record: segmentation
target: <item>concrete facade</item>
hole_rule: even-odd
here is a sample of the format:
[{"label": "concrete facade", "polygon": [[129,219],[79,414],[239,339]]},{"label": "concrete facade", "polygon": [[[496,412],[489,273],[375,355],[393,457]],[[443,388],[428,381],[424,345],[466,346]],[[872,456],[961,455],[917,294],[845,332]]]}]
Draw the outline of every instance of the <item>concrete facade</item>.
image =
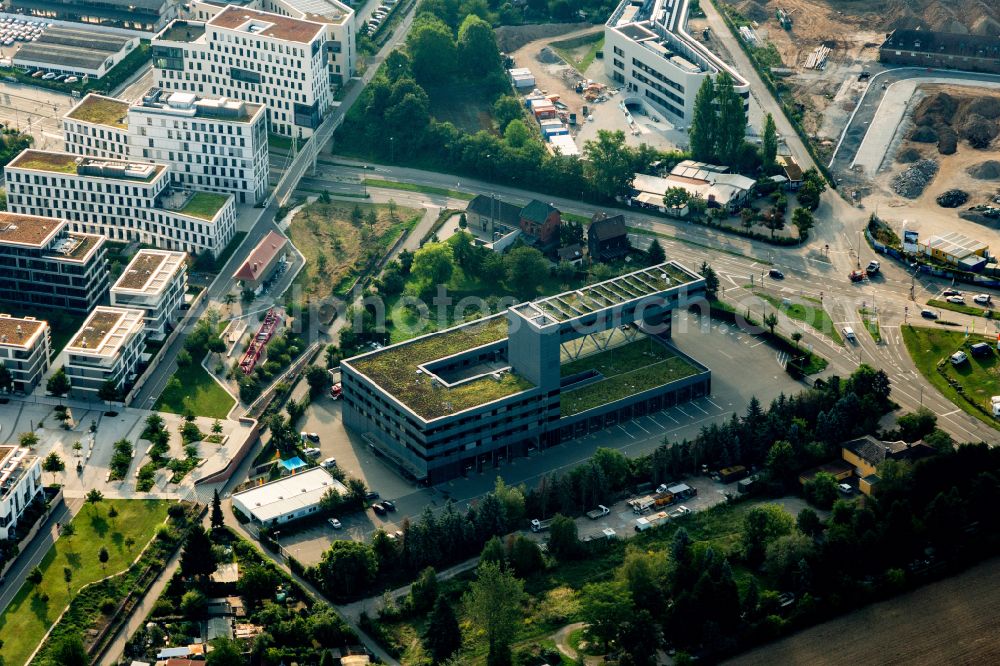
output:
[{"label": "concrete facade", "polygon": [[144,318],[146,334],[153,339],[161,339],[167,334],[167,328],[175,323],[184,300],[187,282],[186,257],[184,253],[144,249],[137,253],[110,290],[111,306],[140,309],[146,313]]},{"label": "concrete facade", "polygon": [[13,382],[12,393],[29,394],[40,381],[43,375],[49,368],[51,351],[50,328],[47,322],[30,317],[19,318],[0,313],[0,364],[10,372]]},{"label": "concrete facade", "polygon": [[8,539],[13,535],[19,519],[28,505],[42,492],[41,471],[41,461],[26,448],[11,446],[0,446],[0,539]]},{"label": "concrete facade", "polygon": [[90,400],[99,400],[98,393],[106,381],[112,381],[123,395],[133,379],[145,341],[144,310],[100,306],[94,309],[64,351],[66,358],[64,369],[69,377],[72,397]]},{"label": "concrete facade", "polygon": [[691,123],[696,95],[705,80],[725,71],[733,78],[736,92],[743,98],[745,110],[749,105],[749,84],[731,67],[686,32],[690,0],[655,0],[645,3],[623,0],[605,24],[605,72],[609,78],[624,85],[623,98],[625,104],[634,101],[649,105],[676,126],[685,127]]}]

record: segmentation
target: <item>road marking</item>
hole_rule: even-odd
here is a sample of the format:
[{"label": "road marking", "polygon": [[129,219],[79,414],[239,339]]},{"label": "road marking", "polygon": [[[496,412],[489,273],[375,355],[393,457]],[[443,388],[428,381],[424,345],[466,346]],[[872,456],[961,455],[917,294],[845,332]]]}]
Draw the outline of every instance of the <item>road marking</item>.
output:
[{"label": "road marking", "polygon": [[689,414],[682,409],[678,406],[674,407],[688,418],[693,418],[693,415]]},{"label": "road marking", "polygon": [[957,413],[961,411],[960,409],[956,409],[949,412],[940,415],[944,417],[950,416]]},{"label": "road marking", "polygon": [[679,424],[679,421],[673,418],[670,414],[665,411],[667,410],[662,410],[661,413],[676,424]]},{"label": "road marking", "polygon": [[636,421],[634,419],[631,423],[642,430],[648,434],[651,434],[650,431],[645,428],[640,424]]},{"label": "road marking", "polygon": [[707,415],[710,413],[704,409],[699,405],[695,402],[693,402],[687,403]]},{"label": "road marking", "polygon": [[704,398],[711,404],[721,411],[724,409],[709,398]]},{"label": "road marking", "polygon": [[621,424],[617,424],[620,429],[627,435],[632,439],[636,439],[636,437],[626,430]]}]

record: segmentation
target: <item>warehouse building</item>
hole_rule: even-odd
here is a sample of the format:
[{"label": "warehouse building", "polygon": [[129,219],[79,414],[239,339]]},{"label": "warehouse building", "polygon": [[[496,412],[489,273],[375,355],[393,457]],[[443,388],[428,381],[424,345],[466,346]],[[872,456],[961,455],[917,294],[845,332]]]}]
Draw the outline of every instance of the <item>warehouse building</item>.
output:
[{"label": "warehouse building", "polygon": [[174,21],[152,40],[152,52],[157,86],[167,91],[226,97],[264,106],[268,114],[271,131],[288,137],[309,138],[333,105],[333,97],[328,70],[330,59],[329,34],[325,23],[297,19],[273,13],[229,5],[207,22]]},{"label": "warehouse building", "polygon": [[96,25],[120,28],[145,32],[156,32],[177,17],[181,1],[175,0],[10,0],[11,11],[44,19],[77,22],[88,25]]},{"label": "warehouse building", "polygon": [[104,236],[71,232],[67,223],[58,219],[5,212],[0,212],[0,269],[5,279],[0,280],[0,301],[52,309],[64,309],[72,312],[87,313],[103,297],[108,288],[109,275]]},{"label": "warehouse building", "polygon": [[312,515],[320,511],[320,502],[324,495],[331,490],[335,490],[342,496],[347,496],[349,492],[348,488],[320,466],[298,473],[233,494],[232,499],[233,508],[259,524],[268,526],[281,524]]},{"label": "warehouse building", "polygon": [[98,393],[106,382],[111,381],[124,396],[134,379],[145,341],[144,310],[98,306],[91,312],[64,351],[66,358],[64,369],[69,378],[73,397],[90,400],[98,400]]},{"label": "warehouse building", "polygon": [[622,103],[647,105],[675,125],[683,127],[691,123],[695,97],[704,80],[725,71],[733,78],[735,90],[743,98],[745,110],[749,104],[749,85],[739,73],[686,32],[690,0],[622,0],[605,25],[605,71],[608,77],[624,86]]},{"label": "warehouse building", "polygon": [[169,93],[153,87],[136,103],[88,93],[62,120],[65,151],[78,155],[104,158],[149,161],[170,166],[170,179],[174,186],[233,195],[239,204],[259,204],[266,198],[268,190],[268,153],[266,113],[262,106],[225,98],[206,98],[190,93]]},{"label": "warehouse building", "polygon": [[46,29],[36,41],[25,43],[14,55],[12,61],[15,67],[33,70],[39,69],[50,72],[100,79],[130,54],[139,44],[139,38],[112,34],[79,28],[54,26]]},{"label": "warehouse building", "polygon": [[235,199],[230,195],[170,187],[170,166],[143,162],[82,157],[69,153],[28,149],[19,154],[5,169],[9,209],[16,213],[64,218],[75,231],[102,235],[113,241],[139,242],[170,250],[217,256],[234,236],[236,216]]},{"label": "warehouse building", "polygon": [[672,311],[704,298],[704,278],[674,262],[667,262],[579,289],[509,307],[506,312],[406,341],[341,362],[344,422],[408,477],[438,483],[527,452],[568,441],[642,415],[707,395],[711,388],[711,371],[670,344]]},{"label": "warehouse building", "polygon": [[187,257],[184,253],[159,250],[142,249],[133,258],[110,290],[111,306],[140,309],[146,313],[144,318],[146,334],[151,338],[158,340],[166,336],[167,329],[176,322],[186,293],[187,275],[185,267]]},{"label": "warehouse building", "polygon": [[39,382],[49,367],[51,350],[50,329],[47,322],[38,320],[33,317],[13,317],[8,314],[0,314],[0,364],[11,373],[13,384],[11,392],[29,394]]},{"label": "warehouse building", "polygon": [[926,30],[906,30],[900,29],[891,33],[880,47],[879,58],[881,62],[918,67],[952,69],[993,73],[1000,73],[1000,38],[993,36],[943,32]]}]

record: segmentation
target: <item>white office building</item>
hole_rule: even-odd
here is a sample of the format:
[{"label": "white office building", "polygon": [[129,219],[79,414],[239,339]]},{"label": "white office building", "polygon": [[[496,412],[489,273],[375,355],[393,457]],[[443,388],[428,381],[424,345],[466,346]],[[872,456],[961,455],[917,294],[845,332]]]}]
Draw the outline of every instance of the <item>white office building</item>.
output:
[{"label": "white office building", "polygon": [[235,200],[232,195],[170,187],[169,165],[101,158],[81,157],[71,153],[30,150],[22,151],[5,169],[9,211],[16,213],[60,218],[68,222],[74,231],[99,234],[113,241],[139,242],[165,249],[217,256],[234,236],[236,216]]},{"label": "white office building", "polygon": [[350,491],[321,466],[232,494],[233,507],[260,525],[276,525],[312,515],[319,511],[320,501],[325,493],[333,488],[343,496]]},{"label": "white office building", "polygon": [[178,321],[180,309],[184,301],[187,282],[185,265],[187,256],[183,253],[159,250],[142,249],[136,254],[110,290],[110,301],[112,306],[144,310],[145,332],[151,339],[162,339],[167,332],[167,327]]},{"label": "white office building", "polygon": [[229,4],[207,22],[174,21],[153,39],[152,50],[157,86],[169,92],[187,92],[207,96],[232,98],[266,107],[270,123],[270,131],[290,137],[305,138],[311,136],[331,107],[333,98],[329,75],[330,49],[327,24],[313,20],[304,20]]},{"label": "white office building", "polygon": [[41,462],[37,456],[32,455],[28,448],[7,445],[0,447],[0,539],[11,538],[24,511],[38,495],[42,494],[41,469]]},{"label": "white office building", "polygon": [[190,93],[169,93],[154,87],[135,104],[91,93],[84,97],[62,120],[65,152],[92,157],[149,161],[170,166],[170,178],[173,185],[198,190],[234,195],[238,203],[254,205],[263,201],[268,193],[268,153],[266,113],[262,106],[225,98],[206,98]]},{"label": "white office building", "polygon": [[47,322],[30,317],[14,317],[8,314],[0,313],[0,364],[10,372],[13,380],[12,392],[28,394],[33,390],[49,367],[51,350],[50,331]]},{"label": "white office building", "polygon": [[98,306],[88,317],[64,350],[66,358],[64,368],[69,378],[73,397],[98,401],[98,393],[107,380],[113,381],[119,390],[124,392],[133,381],[145,340],[145,310]]},{"label": "white office building", "polygon": [[695,98],[704,80],[725,71],[734,79],[735,90],[744,100],[744,107],[748,108],[749,84],[737,72],[688,33],[687,24],[690,0],[622,0],[605,25],[605,70],[609,78],[624,85],[623,103],[641,103],[663,115],[667,121],[679,127],[688,127],[692,118]]}]

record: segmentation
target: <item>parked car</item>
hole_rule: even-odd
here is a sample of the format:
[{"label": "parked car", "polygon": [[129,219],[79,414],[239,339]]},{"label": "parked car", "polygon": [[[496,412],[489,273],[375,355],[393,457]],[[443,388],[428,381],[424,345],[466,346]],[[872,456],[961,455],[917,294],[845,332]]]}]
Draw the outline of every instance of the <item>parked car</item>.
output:
[{"label": "parked car", "polygon": [[369,490],[371,491],[366,492],[365,497],[366,500],[374,500],[379,499],[380,496],[378,492]]},{"label": "parked car", "polygon": [[946,299],[947,302],[955,304],[964,304],[964,297],[960,295],[954,295],[950,296],[947,296]]},{"label": "parked car", "polygon": [[383,516],[387,514],[387,510],[382,504],[375,502],[377,503],[373,503],[371,507],[377,515]]},{"label": "parked car", "polygon": [[784,279],[784,275],[782,271],[772,268],[768,273],[771,278],[776,279]]},{"label": "parked car", "polygon": [[336,518],[328,518],[328,522],[333,528],[338,530],[342,528],[342,523]]},{"label": "parked car", "polygon": [[[44,80],[51,80],[56,78],[57,74],[53,72],[49,72],[49,73],[44,74],[42,78]],[[19,39],[23,39],[23,36],[18,36]]]},{"label": "parked car", "polygon": [[312,447],[308,447],[303,449],[303,453],[307,456],[313,458],[317,458],[321,454],[321,450],[318,448]]},{"label": "parked car", "polygon": [[384,508],[392,512],[396,511],[396,507],[394,502],[387,500],[383,500],[381,503]]},{"label": "parked car", "polygon": [[850,494],[853,492],[853,488],[849,484],[845,483],[838,484],[838,488],[842,493],[846,494]]},{"label": "parked car", "polygon": [[976,343],[971,346],[970,350],[973,356],[980,357],[990,356],[992,353],[992,349],[991,345],[984,343]]},{"label": "parked car", "polygon": [[988,305],[991,303],[991,295],[987,294],[978,294],[973,297],[973,299],[977,304]]},{"label": "parked car", "polygon": [[956,366],[966,362],[967,360],[967,356],[963,351],[958,351],[951,355],[950,360],[951,363]]},{"label": "parked car", "polygon": [[321,464],[322,467],[326,469],[331,469],[337,466],[337,462],[335,458],[331,457],[324,460]]},{"label": "parked car", "polygon": [[958,296],[963,295],[961,291],[951,288],[946,288],[942,293],[943,296]]},{"label": "parked car", "polygon": [[866,274],[864,271],[854,270],[849,274],[849,278],[851,282],[858,282],[862,281],[866,278]]},{"label": "parked car", "polygon": [[938,315],[934,311],[927,309],[921,309],[921,317],[928,319],[937,319]]},{"label": "parked car", "polygon": [[330,397],[336,400],[342,397],[342,382],[337,382],[331,386],[330,391]]}]

